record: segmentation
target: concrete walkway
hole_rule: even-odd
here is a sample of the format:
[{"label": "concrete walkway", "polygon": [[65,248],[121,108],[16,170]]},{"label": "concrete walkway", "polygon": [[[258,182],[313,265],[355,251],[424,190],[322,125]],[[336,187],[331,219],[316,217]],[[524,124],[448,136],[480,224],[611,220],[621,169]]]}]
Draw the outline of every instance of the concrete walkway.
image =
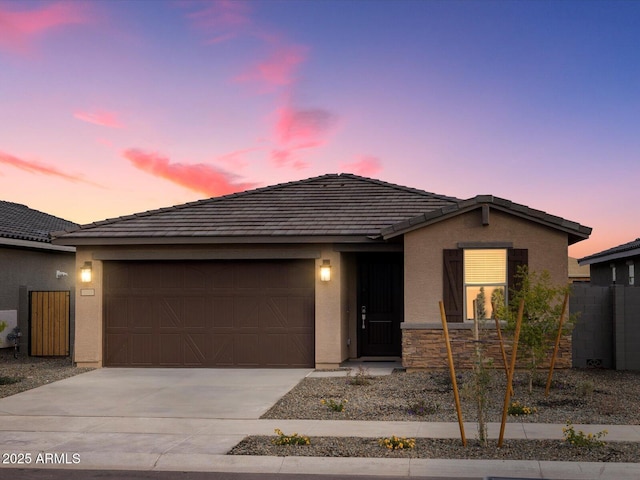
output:
[{"label": "concrete walkway", "polygon": [[[258,416],[310,371],[272,371],[222,370],[213,375],[207,370],[152,370],[104,369],[81,375],[0,400],[0,453],[30,453],[31,464],[2,463],[0,468],[13,467],[188,471],[202,471],[355,475],[359,474],[418,477],[482,478],[486,476],[524,478],[637,480],[640,476],[640,464],[560,462],[300,457],[266,457],[226,456],[226,452],[244,437],[253,434],[272,435],[274,428],[314,436],[348,436],[379,437],[393,435],[432,438],[459,438],[458,423],[291,420],[259,420]],[[561,439],[563,425],[509,423],[506,430],[507,439]],[[608,429],[607,441],[640,441],[640,426],[576,425],[579,429],[592,432]],[[91,396],[92,408],[80,401],[67,402],[74,394]],[[489,424],[489,437],[497,438],[500,424]],[[477,426],[465,423],[466,436],[473,438]],[[195,394],[205,402],[199,407],[192,406]],[[218,401],[218,414],[213,407],[204,405]],[[196,415],[196,409],[203,408],[207,415]],[[176,405],[192,405],[186,409],[176,410]],[[254,387],[245,389],[247,381]],[[141,380],[141,372],[148,382]]]}]

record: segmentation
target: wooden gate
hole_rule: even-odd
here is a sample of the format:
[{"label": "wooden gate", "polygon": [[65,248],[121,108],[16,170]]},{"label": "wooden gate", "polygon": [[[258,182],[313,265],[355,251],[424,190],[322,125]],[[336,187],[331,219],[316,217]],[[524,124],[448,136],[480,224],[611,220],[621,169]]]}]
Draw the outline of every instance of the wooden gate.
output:
[{"label": "wooden gate", "polygon": [[31,291],[30,296],[30,356],[68,356],[70,352],[69,344],[70,330],[70,291]]}]

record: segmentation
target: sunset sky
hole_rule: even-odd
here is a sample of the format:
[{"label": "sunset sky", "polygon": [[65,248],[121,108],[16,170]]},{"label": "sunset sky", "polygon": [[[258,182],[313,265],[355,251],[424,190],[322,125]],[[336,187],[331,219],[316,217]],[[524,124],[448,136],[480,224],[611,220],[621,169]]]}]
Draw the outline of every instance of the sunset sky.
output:
[{"label": "sunset sky", "polygon": [[571,256],[584,256],[640,237],[640,1],[427,1],[390,0],[146,1],[62,1],[0,0],[0,197],[80,224],[273,184],[331,173],[348,172],[461,198],[489,193],[593,227],[592,238],[569,248]]}]

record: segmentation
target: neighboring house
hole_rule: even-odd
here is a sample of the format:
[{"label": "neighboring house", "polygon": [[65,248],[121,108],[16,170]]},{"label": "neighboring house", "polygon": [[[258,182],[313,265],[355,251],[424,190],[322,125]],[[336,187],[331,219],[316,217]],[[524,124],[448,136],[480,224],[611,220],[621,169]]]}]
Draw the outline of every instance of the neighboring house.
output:
[{"label": "neighboring house", "polygon": [[580,259],[578,264],[590,267],[591,277],[590,284],[574,285],[570,306],[572,313],[581,313],[573,335],[573,347],[574,365],[613,368],[620,370],[640,370],[640,330],[637,326],[640,318],[640,291],[636,277],[636,270],[640,262],[640,238]]},{"label": "neighboring house", "polygon": [[640,237],[632,241],[583,258],[579,259],[580,266],[590,266],[592,285],[607,286],[615,284],[619,285],[640,286],[640,282],[636,281],[636,272],[640,267]]},{"label": "neighboring house", "polygon": [[[591,228],[487,194],[464,200],[348,174],[331,174],[99,222],[57,234],[53,244],[77,247],[76,271],[85,268],[88,275],[75,294],[77,319],[75,359],[79,366],[154,366],[335,367],[348,358],[376,360],[401,357],[407,369],[446,367],[439,304],[443,299],[453,336],[469,338],[472,299],[484,298],[486,316],[490,316],[490,299],[506,295],[518,265],[527,264],[533,271],[548,270],[556,284],[567,283],[567,246],[589,237]],[[470,343],[456,348],[473,350]],[[463,361],[466,354],[462,349],[458,354]],[[566,357],[559,362],[567,367]]]},{"label": "neighboring house", "polygon": [[37,355],[69,355],[75,298],[74,292],[75,288],[75,247],[52,245],[50,231],[77,228],[77,224],[29,208],[23,205],[0,200],[0,321],[7,323],[7,327],[0,335],[0,347],[9,347],[5,337],[17,325],[21,328],[21,351]]},{"label": "neighboring house", "polygon": [[578,259],[572,257],[568,257],[568,275],[570,283],[586,282],[590,282],[590,269],[589,265],[579,265]]}]

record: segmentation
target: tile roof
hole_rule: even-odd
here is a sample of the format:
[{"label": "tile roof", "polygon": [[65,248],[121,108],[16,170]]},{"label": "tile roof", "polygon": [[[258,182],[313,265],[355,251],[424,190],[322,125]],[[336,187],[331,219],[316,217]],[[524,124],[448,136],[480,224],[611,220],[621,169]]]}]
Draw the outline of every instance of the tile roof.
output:
[{"label": "tile roof", "polygon": [[56,232],[56,236],[62,236],[54,243],[73,245],[101,239],[110,241],[154,238],[154,242],[172,242],[181,237],[215,239],[281,237],[352,237],[360,241],[379,236],[381,229],[426,212],[456,204],[459,199],[350,174],[329,174],[309,179],[280,184],[233,194],[84,225],[69,233]]},{"label": "tile roof", "polygon": [[569,245],[589,237],[592,229],[569,220],[504,199],[490,195],[479,195],[470,199],[460,200],[447,206],[422,213],[417,216],[383,229],[381,233],[384,238],[392,238],[408,232],[459,214],[487,205],[498,210],[505,211],[523,218],[567,232],[569,236]]},{"label": "tile roof", "polygon": [[32,209],[24,205],[0,200],[0,238],[5,238],[30,241],[51,243],[51,232],[67,229],[77,228],[78,224]]},{"label": "tile roof", "polygon": [[578,261],[580,265],[586,265],[604,262],[616,259],[626,258],[640,255],[640,238],[636,238],[635,240],[597,253],[581,258]]}]

